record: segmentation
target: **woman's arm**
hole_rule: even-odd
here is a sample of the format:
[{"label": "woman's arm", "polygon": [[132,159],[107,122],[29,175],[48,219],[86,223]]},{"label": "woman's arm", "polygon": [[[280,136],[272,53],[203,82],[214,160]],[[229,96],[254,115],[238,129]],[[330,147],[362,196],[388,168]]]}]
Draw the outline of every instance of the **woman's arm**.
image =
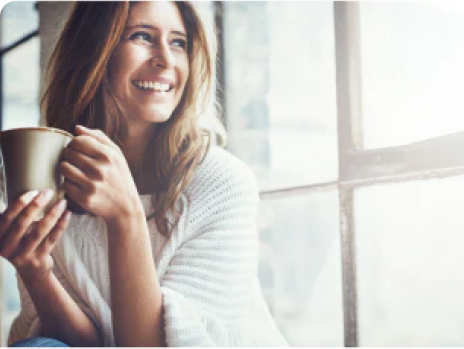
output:
[{"label": "woman's arm", "polygon": [[58,339],[72,346],[82,347],[89,346],[95,347],[104,345],[102,339],[92,321],[87,317],[70,296],[57,279],[52,272],[48,277],[36,283],[23,282],[35,306],[41,325],[41,335],[52,338]]},{"label": "woman's arm", "polygon": [[77,203],[85,209],[100,217],[105,221],[108,233],[108,245],[111,293],[111,304],[113,319],[114,338],[117,346],[160,346],[164,344],[162,298],[152,253],[147,223],[137,190],[124,155],[119,147],[100,130],[92,130],[80,126],[75,128],[78,134],[62,153],[61,173],[65,178],[64,187],[69,196]]},{"label": "woman's arm", "polygon": [[113,324],[115,341],[117,346],[127,346],[133,347],[146,346],[155,347],[166,346],[165,341],[163,314],[162,296],[152,253],[148,229],[141,204],[136,213],[126,215],[119,220],[107,222],[108,234],[111,293],[111,305],[113,316]]},{"label": "woman's arm", "polygon": [[44,335],[59,339],[74,346],[98,345],[100,342],[93,324],[81,310],[53,274],[53,267],[54,263],[51,253],[57,242],[69,224],[70,213],[65,211],[67,201],[61,200],[55,204],[47,214],[36,223],[35,218],[52,197],[52,190],[44,190],[40,194],[36,191],[26,193],[9,205],[5,211],[0,214],[0,255],[11,263],[15,268],[34,305],[41,323]]}]

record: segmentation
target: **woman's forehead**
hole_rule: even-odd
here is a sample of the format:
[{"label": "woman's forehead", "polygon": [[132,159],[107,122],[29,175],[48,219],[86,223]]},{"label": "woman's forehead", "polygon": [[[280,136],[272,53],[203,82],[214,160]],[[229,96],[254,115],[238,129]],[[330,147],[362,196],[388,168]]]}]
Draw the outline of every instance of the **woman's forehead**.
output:
[{"label": "woman's forehead", "polygon": [[171,31],[185,31],[185,28],[181,14],[177,6],[174,2],[158,1],[141,1],[132,5],[126,25],[127,27],[143,25],[150,26],[160,29],[168,29]]}]

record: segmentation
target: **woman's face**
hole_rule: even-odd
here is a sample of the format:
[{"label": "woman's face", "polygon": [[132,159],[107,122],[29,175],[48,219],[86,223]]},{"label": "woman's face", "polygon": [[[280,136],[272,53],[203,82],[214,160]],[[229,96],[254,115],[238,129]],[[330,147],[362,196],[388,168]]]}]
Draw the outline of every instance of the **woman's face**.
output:
[{"label": "woman's face", "polygon": [[110,83],[125,112],[129,123],[159,123],[168,120],[182,97],[189,74],[189,62],[187,52],[187,34],[179,10],[173,2],[144,1],[138,3],[131,8],[128,20],[122,37],[110,61],[109,76]]}]

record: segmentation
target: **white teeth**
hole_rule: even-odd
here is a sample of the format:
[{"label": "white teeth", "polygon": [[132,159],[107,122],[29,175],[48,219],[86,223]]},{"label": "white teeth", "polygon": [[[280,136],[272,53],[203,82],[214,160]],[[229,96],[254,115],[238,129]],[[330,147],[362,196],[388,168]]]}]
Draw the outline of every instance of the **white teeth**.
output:
[{"label": "white teeth", "polygon": [[151,89],[156,91],[165,92],[169,90],[170,89],[170,85],[157,82],[147,81],[134,81],[134,85],[140,88],[147,89]]}]

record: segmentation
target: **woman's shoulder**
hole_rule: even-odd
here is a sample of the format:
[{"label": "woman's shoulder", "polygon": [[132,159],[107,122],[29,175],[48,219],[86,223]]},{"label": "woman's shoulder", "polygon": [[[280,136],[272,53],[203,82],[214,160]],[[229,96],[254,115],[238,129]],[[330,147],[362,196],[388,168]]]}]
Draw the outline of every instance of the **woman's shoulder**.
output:
[{"label": "woman's shoulder", "polygon": [[219,192],[236,191],[245,191],[258,192],[258,187],[256,178],[250,167],[237,157],[226,150],[218,146],[211,146],[198,167],[194,176],[190,184],[187,189],[189,192],[206,191],[209,193],[219,194]]},{"label": "woman's shoulder", "polygon": [[189,240],[199,232],[216,229],[226,234],[231,224],[237,227],[243,227],[248,235],[248,228],[253,226],[259,204],[259,192],[256,179],[250,168],[242,161],[224,149],[215,146],[210,148],[203,161],[198,167],[195,174],[186,191],[186,195],[188,202],[188,210],[189,234]]}]

